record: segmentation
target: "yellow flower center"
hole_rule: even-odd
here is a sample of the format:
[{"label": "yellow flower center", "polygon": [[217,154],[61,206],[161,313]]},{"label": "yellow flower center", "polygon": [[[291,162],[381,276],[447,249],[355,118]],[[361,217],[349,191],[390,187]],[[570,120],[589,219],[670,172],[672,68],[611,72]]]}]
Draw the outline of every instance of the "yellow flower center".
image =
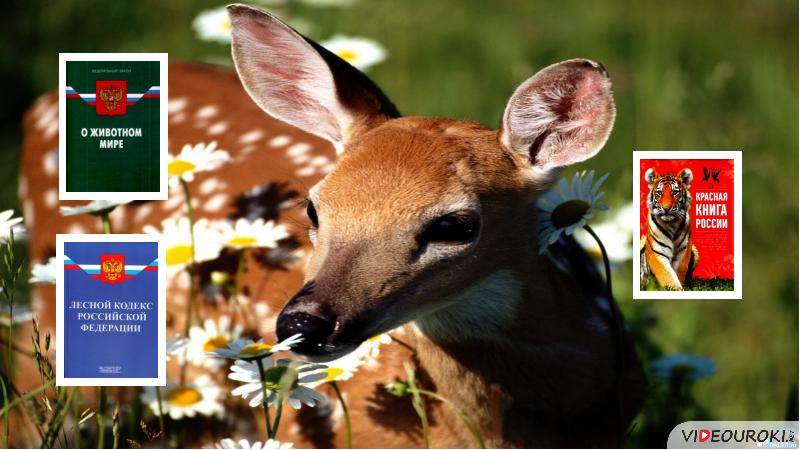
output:
[{"label": "yellow flower center", "polygon": [[231,24],[229,20],[227,19],[226,19],[221,22],[220,27],[223,31],[230,31],[231,27]]},{"label": "yellow flower center", "polygon": [[344,373],[344,370],[340,368],[335,367],[331,367],[331,368],[326,369],[323,371],[327,373],[327,377],[325,378],[323,382],[328,382],[332,381],[336,379]]},{"label": "yellow flower center", "polygon": [[168,174],[172,176],[180,176],[187,172],[193,171],[197,167],[193,163],[183,160],[173,160],[168,165]]},{"label": "yellow flower center", "polygon": [[349,63],[351,63],[356,60],[357,60],[358,56],[357,52],[356,52],[352,50],[340,50],[336,52],[337,56],[338,56],[343,59]]},{"label": "yellow flower center", "polygon": [[184,244],[180,244],[168,248],[166,252],[166,260],[167,265],[175,265],[184,264],[190,261],[192,254],[192,249],[191,245]]},{"label": "yellow flower center", "polygon": [[202,400],[202,395],[198,390],[188,387],[178,387],[169,391],[166,396],[169,403],[183,407],[190,406],[199,402]]},{"label": "yellow flower center", "polygon": [[229,347],[227,345],[230,341],[230,339],[224,336],[215,336],[210,338],[204,343],[203,348],[205,352],[209,352],[218,349],[225,349]]},{"label": "yellow flower center", "polygon": [[228,241],[228,245],[235,247],[247,247],[252,246],[258,242],[257,238],[250,236],[236,236]]},{"label": "yellow flower center", "polygon": [[374,336],[368,339],[368,342],[375,342],[379,340],[384,335],[380,334],[375,336]]},{"label": "yellow flower center", "polygon": [[246,346],[239,352],[241,355],[250,356],[256,355],[262,352],[266,352],[270,350],[272,346],[267,344],[261,343],[254,343]]}]

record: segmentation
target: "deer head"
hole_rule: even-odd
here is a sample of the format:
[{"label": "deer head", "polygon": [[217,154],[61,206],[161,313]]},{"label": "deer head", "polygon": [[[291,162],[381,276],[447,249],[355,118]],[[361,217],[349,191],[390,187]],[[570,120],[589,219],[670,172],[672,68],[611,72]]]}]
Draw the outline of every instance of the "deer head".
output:
[{"label": "deer head", "polygon": [[392,103],[365,75],[266,12],[241,5],[228,6],[232,26],[234,62],[244,87],[256,103],[268,114],[332,142],[341,154],[334,170],[309,190],[307,208],[311,224],[309,235],[315,249],[306,269],[306,285],[288,302],[278,319],[277,332],[280,339],[301,332],[306,339],[294,351],[318,359],[332,359],[347,353],[365,339],[446,307],[458,307],[458,293],[506,262],[513,251],[534,259],[536,247],[513,249],[521,235],[529,239],[536,234],[533,201],[552,181],[559,168],[587,159],[599,151],[609,135],[615,115],[610,82],[602,65],[586,59],[572,59],[544,68],[517,88],[508,102],[499,131],[471,121],[420,117],[401,117]]}]

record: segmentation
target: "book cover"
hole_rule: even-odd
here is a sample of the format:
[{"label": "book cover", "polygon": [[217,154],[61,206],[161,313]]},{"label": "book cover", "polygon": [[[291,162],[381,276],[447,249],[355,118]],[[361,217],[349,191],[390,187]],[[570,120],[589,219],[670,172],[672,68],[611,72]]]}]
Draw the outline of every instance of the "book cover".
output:
[{"label": "book cover", "polygon": [[166,199],[166,119],[167,83],[166,54],[60,54],[59,127],[59,172],[61,200],[131,200]]},{"label": "book cover", "polygon": [[165,276],[163,248],[160,237],[149,235],[57,235],[57,380],[59,385],[125,386],[165,385]]},{"label": "book cover", "polygon": [[634,152],[634,204],[639,205],[639,221],[634,238],[634,252],[639,255],[634,264],[634,298],[741,298],[741,152],[702,151]]}]

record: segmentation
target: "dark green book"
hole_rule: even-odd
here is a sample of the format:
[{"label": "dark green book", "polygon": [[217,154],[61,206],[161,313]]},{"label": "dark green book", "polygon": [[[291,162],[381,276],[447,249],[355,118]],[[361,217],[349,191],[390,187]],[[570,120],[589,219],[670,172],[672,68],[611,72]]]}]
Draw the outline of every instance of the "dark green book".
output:
[{"label": "dark green book", "polygon": [[61,72],[59,156],[60,191],[59,198],[63,200],[166,199],[166,81],[166,54],[61,54]]}]

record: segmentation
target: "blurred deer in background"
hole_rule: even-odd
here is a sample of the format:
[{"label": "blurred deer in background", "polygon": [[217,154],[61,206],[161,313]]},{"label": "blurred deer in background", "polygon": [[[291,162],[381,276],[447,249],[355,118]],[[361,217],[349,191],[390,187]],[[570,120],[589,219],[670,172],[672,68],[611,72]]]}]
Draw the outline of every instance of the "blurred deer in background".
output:
[{"label": "blurred deer in background", "polygon": [[[233,56],[241,82],[228,70],[190,64],[170,65],[170,148],[173,153],[184,144],[215,140],[232,155],[232,162],[199,176],[193,184],[194,208],[205,218],[257,217],[292,224],[286,246],[304,256],[305,270],[298,264],[250,255],[261,264],[250,265],[243,282],[254,303],[270,305],[256,320],[254,334],[283,338],[301,332],[305,339],[294,351],[321,362],[346,354],[370,337],[392,330],[406,345],[386,345],[376,368],[367,368],[343,385],[353,425],[353,443],[360,447],[413,447],[423,445],[418,418],[407,399],[392,397],[383,386],[404,377],[403,362],[412,362],[420,383],[471,414],[489,446],[615,446],[640,407],[644,383],[640,363],[627,333],[619,347],[610,302],[593,264],[572,238],[562,238],[551,251],[567,265],[568,274],[537,253],[535,198],[548,189],[562,167],[585,160],[600,151],[612,129],[615,114],[610,81],[602,65],[577,58],[547,67],[520,85],[509,100],[498,131],[472,121],[401,116],[391,102],[365,75],[266,12],[241,5],[229,6],[233,35]],[[57,210],[57,95],[52,93],[39,100],[25,118],[25,141],[20,192],[31,237],[30,257],[37,262],[52,254],[56,233],[99,232],[99,223],[91,217],[61,218]],[[321,410],[304,408],[285,417],[300,426],[283,426],[278,437],[302,446],[344,446],[343,425]],[[169,217],[181,217],[182,197],[175,190],[167,202],[138,202],[121,207],[112,216],[115,232],[136,233]],[[432,447],[472,447],[476,443],[455,412],[441,402],[428,403]],[[55,326],[54,288],[38,287],[36,305],[44,330]],[[168,308],[172,327],[182,329],[186,287],[172,283]],[[208,285],[210,271],[226,267],[224,261],[210,264],[199,276]],[[306,197],[306,211],[289,207]],[[204,308],[213,316],[216,307],[208,301]],[[626,360],[622,374],[614,362]]]}]

